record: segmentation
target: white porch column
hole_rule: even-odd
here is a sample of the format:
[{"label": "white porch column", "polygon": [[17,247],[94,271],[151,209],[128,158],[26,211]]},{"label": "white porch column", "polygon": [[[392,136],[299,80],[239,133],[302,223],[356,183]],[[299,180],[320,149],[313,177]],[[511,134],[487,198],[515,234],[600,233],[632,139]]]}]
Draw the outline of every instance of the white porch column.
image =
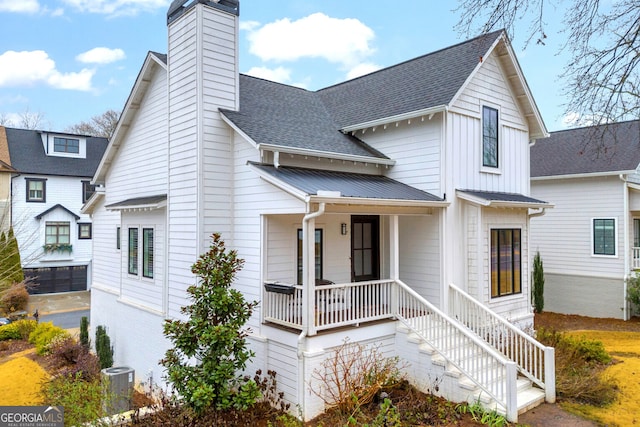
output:
[{"label": "white porch column", "polygon": [[324,214],[325,208],[325,204],[320,202],[318,211],[312,212],[309,206],[309,213],[303,218],[302,227],[303,240],[302,244],[303,248],[302,260],[303,274],[303,305],[302,309],[303,321],[303,329],[306,329],[308,336],[312,336],[317,334],[315,322],[315,224],[315,218]]},{"label": "white porch column", "polygon": [[398,215],[391,215],[389,218],[389,241],[390,251],[389,255],[390,257],[389,261],[390,265],[390,279],[395,280],[399,280],[399,219]]}]

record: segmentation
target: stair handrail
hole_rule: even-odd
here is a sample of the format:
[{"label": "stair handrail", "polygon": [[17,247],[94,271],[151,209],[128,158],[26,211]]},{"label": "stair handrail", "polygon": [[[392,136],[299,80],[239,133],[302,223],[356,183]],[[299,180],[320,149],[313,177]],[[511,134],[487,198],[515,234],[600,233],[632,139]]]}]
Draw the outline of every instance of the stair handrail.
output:
[{"label": "stair handrail", "polygon": [[[450,311],[452,317],[466,326],[507,359],[515,362],[520,373],[545,390],[546,401],[551,403],[555,402],[555,351],[553,347],[547,347],[497,313],[493,311],[451,282],[450,287],[454,292],[454,296],[449,293]],[[463,314],[456,308],[456,294],[476,309],[525,342],[539,351],[533,355],[519,353],[520,345],[509,347],[508,344],[514,344],[511,340],[507,340],[506,347],[503,338],[492,335],[490,340],[482,335],[488,331],[482,329],[484,325],[472,322],[470,318],[462,318]],[[495,344],[499,341],[503,346],[502,350]],[[544,378],[540,375],[544,374]]]},{"label": "stair handrail", "polygon": [[[505,382],[500,394],[491,389],[490,384],[485,384],[478,376],[465,367],[462,359],[458,360],[453,353],[463,351],[471,352],[471,349],[465,350],[466,346],[458,346],[448,349],[442,348],[422,330],[412,323],[410,319],[403,314],[403,310],[407,309],[406,305],[401,304],[403,299],[399,291],[395,302],[396,306],[394,310],[396,318],[428,344],[449,363],[457,369],[468,378],[505,410],[506,417],[510,421],[516,420],[518,412],[516,394],[517,367],[515,363],[507,358],[468,329],[432,304],[400,280],[395,279],[398,289],[407,294],[424,308],[426,313],[435,315],[445,322],[474,346],[481,349],[482,353],[503,367]],[[496,375],[487,383],[492,382],[494,386],[498,383]],[[420,310],[416,307],[410,307],[409,310]],[[440,336],[441,339],[446,337]]]}]

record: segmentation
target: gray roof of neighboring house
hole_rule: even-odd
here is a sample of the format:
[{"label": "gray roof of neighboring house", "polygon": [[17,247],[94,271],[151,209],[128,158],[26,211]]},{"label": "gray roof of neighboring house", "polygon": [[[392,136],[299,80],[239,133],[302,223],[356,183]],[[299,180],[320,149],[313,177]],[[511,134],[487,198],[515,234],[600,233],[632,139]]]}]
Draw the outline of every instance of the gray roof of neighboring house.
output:
[{"label": "gray roof of neighboring house", "polygon": [[339,191],[342,197],[381,199],[443,202],[442,198],[394,180],[385,176],[310,169],[290,167],[276,167],[264,164],[249,163],[253,166],[279,180],[309,195],[318,195],[318,191]]},{"label": "gray roof of neighboring house", "polygon": [[[108,138],[83,136],[86,140],[86,158],[79,158],[55,156],[49,156],[45,152],[41,137],[42,131],[6,128],[6,133],[12,167],[16,169],[18,173],[61,176],[93,177],[108,143]],[[63,132],[46,132],[55,135],[71,135]]]},{"label": "gray roof of neighboring house", "polygon": [[239,90],[240,94],[240,111],[221,110],[223,114],[256,143],[358,156],[367,156],[384,159],[388,158],[354,136],[344,134],[340,130],[349,126],[446,105],[451,102],[487,52],[501,35],[503,31],[496,31],[444,49],[314,92],[240,74]]},{"label": "gray roof of neighboring house", "polygon": [[537,140],[531,148],[530,162],[531,178],[565,175],[588,174],[610,172],[618,172],[635,170],[640,164],[640,121],[631,121],[605,125],[564,130],[551,133],[549,138]]}]

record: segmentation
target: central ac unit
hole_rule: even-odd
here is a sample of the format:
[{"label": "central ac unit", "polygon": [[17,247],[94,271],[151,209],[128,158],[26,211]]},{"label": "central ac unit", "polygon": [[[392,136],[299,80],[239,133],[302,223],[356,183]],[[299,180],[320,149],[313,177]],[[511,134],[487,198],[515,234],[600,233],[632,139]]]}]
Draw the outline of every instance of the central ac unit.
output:
[{"label": "central ac unit", "polygon": [[127,367],[112,367],[101,370],[103,378],[106,383],[106,394],[104,404],[105,411],[110,415],[125,412],[131,409],[131,405],[134,388],[134,384],[135,376],[134,369]]}]

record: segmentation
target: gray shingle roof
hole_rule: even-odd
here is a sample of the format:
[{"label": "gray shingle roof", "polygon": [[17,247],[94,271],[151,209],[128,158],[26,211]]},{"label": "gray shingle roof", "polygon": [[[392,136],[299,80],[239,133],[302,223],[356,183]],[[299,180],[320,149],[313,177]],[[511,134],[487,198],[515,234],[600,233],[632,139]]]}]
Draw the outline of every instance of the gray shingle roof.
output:
[{"label": "gray shingle roof", "polygon": [[354,125],[449,104],[491,46],[501,35],[503,31],[497,31],[337,85],[313,92],[240,74],[239,90],[240,94],[240,111],[221,110],[226,117],[258,144],[264,144],[386,159],[384,155],[353,136],[342,134],[340,130],[350,125]]},{"label": "gray shingle roof", "polygon": [[318,191],[339,191],[342,197],[364,198],[394,200],[427,201],[442,202],[443,199],[424,191],[415,188],[384,176],[331,171],[289,167],[282,167],[276,168],[270,165],[250,163],[255,167],[281,181],[300,190],[308,195],[318,195]]},{"label": "gray shingle roof", "polygon": [[530,166],[532,178],[550,176],[629,171],[636,169],[640,163],[640,121],[630,121],[614,124],[565,130],[551,133],[549,138],[538,140],[531,149]]},{"label": "gray shingle roof", "polygon": [[62,176],[93,177],[108,143],[107,138],[93,137],[86,137],[86,158],[82,159],[69,157],[51,156],[46,155],[40,135],[41,131],[10,128],[6,128],[6,133],[12,167],[16,169],[19,173],[30,174]]}]

